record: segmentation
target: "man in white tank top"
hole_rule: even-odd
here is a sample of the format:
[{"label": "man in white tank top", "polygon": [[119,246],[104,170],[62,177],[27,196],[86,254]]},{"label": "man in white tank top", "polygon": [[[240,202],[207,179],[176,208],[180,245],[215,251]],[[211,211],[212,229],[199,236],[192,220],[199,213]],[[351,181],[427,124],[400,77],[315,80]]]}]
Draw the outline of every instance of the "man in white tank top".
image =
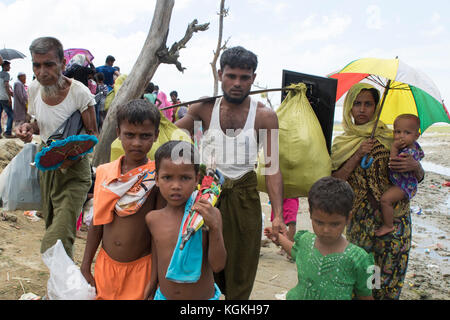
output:
[{"label": "man in white tank top", "polygon": [[[261,205],[258,191],[256,189],[257,182],[255,168],[257,162],[258,146],[262,144],[268,159],[273,159],[265,166],[271,174],[265,175],[268,193],[274,213],[273,227],[277,236],[278,232],[286,230],[282,215],[283,188],[281,172],[278,167],[278,139],[271,136],[278,131],[278,120],[275,111],[252,99],[248,95],[256,76],[257,58],[253,53],[241,47],[234,47],[223,52],[220,62],[219,78],[224,96],[216,101],[190,105],[187,115],[175,123],[178,127],[189,130],[193,136],[195,121],[201,121],[204,133],[200,146],[202,150],[202,162],[206,164],[213,161],[226,178],[217,207],[221,210],[223,221],[223,233],[227,256],[227,262],[224,271],[216,275],[216,282],[228,300],[249,299],[256,274],[259,257],[261,233]],[[264,132],[264,141],[259,141],[262,132]]]},{"label": "man in white tank top", "polygon": [[[69,79],[62,74],[65,62],[62,44],[57,39],[49,37],[44,37],[34,40],[30,47],[33,65],[33,71],[37,78],[29,87],[29,110],[28,121],[16,128],[16,136],[25,142],[31,142],[33,134],[39,134],[43,142],[66,120],[77,110],[81,112],[84,128],[87,134],[97,134],[96,122],[94,105],[95,101],[88,88],[78,81]],[[76,223],[91,185],[91,175],[89,159],[85,156],[75,161],[66,160],[59,169],[39,173],[41,193],[42,212],[45,220],[46,232],[41,243],[41,254],[54,245],[59,238],[61,240],[68,255],[72,258],[76,231]],[[29,123],[31,115],[35,117],[35,122]]]}]

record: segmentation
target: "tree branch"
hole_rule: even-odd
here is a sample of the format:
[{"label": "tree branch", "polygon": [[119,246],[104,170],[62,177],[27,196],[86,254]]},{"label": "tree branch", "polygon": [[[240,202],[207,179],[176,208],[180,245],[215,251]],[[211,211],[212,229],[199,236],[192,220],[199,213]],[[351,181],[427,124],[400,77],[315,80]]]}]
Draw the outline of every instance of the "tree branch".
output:
[{"label": "tree branch", "polygon": [[179,50],[186,47],[187,42],[192,38],[193,34],[199,31],[206,31],[209,27],[209,23],[198,25],[198,20],[196,19],[189,24],[184,37],[180,41],[176,42],[172,45],[170,49],[164,45],[162,47],[157,53],[157,55],[161,63],[170,64],[174,64],[180,72],[184,72],[185,69],[178,60],[180,55]]},{"label": "tree branch", "polygon": [[229,11],[229,9],[225,9],[225,0],[221,0],[220,5],[220,12],[216,13],[219,15],[219,30],[217,46],[215,51],[213,51],[214,55],[213,57],[213,61],[210,63],[212,70],[214,81],[214,90],[213,94],[215,97],[218,93],[218,85],[219,79],[218,72],[216,66],[218,58],[219,58],[220,52],[226,49],[227,42],[228,42],[230,38],[229,38],[225,42],[223,46],[222,44],[223,30],[223,19],[228,15]]}]

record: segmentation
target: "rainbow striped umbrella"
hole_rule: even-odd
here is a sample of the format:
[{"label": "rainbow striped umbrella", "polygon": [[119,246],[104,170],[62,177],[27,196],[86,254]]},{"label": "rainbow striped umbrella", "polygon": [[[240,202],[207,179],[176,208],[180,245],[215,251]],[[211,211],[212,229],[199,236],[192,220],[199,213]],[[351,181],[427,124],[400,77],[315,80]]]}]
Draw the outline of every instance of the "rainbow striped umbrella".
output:
[{"label": "rainbow striped umbrella", "polygon": [[[352,62],[339,71],[328,76],[338,80],[336,101],[340,99],[344,93],[348,91],[352,85],[366,79],[370,80],[385,88],[382,99],[381,111],[377,118],[387,124],[392,124],[397,116],[404,113],[416,114],[419,117],[421,124],[420,130],[422,134],[432,124],[441,122],[446,123],[450,123],[450,116],[444,104],[439,91],[431,79],[423,73],[411,67],[397,58],[391,59],[363,58]],[[376,122],[373,133],[373,135],[377,124]]]}]

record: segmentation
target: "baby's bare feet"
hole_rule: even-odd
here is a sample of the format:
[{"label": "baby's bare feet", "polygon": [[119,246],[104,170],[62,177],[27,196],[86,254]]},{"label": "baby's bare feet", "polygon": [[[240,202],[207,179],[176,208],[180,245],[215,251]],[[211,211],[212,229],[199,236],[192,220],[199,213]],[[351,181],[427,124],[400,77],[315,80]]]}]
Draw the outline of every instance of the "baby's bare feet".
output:
[{"label": "baby's bare feet", "polygon": [[378,237],[380,237],[392,232],[393,230],[394,232],[394,228],[393,226],[391,227],[386,225],[382,225],[378,230],[375,230],[375,235]]}]

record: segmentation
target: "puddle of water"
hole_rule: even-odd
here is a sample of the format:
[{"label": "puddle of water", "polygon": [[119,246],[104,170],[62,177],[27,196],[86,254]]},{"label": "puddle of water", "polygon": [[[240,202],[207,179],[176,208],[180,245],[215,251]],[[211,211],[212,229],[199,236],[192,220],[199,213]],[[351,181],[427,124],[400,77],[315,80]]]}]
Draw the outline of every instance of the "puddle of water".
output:
[{"label": "puddle of water", "polygon": [[421,147],[426,147],[439,146],[443,146],[443,143],[442,142],[428,141],[421,141],[420,143]]},{"label": "puddle of water", "polygon": [[450,168],[440,165],[430,162],[425,161],[421,161],[421,164],[424,170],[440,174],[446,176],[450,177]]},{"label": "puddle of water", "polygon": [[[412,213],[413,239],[417,246],[417,247],[411,249],[424,254],[431,259],[441,261],[448,257],[441,256],[438,251],[434,250],[433,246],[439,243],[448,248],[449,244],[450,244],[447,238],[443,239],[439,239],[440,236],[447,236],[446,232],[428,223],[427,221],[417,217]],[[416,228],[423,228],[424,230],[419,232]],[[416,237],[413,235],[417,235]]]}]

